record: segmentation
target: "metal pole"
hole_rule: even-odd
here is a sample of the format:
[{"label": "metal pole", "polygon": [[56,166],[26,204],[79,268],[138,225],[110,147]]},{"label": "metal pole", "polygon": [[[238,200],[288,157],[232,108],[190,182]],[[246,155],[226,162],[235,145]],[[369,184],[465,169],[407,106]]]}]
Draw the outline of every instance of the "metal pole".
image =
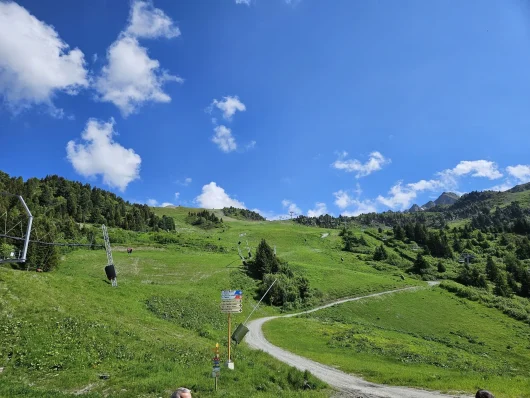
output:
[{"label": "metal pole", "polygon": [[228,316],[228,362],[232,361],[231,360],[231,314],[229,311]]},{"label": "metal pole", "polygon": [[253,313],[257,308],[263,299],[272,287],[277,280],[276,278],[274,281],[261,298],[257,304],[251,312],[247,318],[244,322],[245,323],[246,323]]},{"label": "metal pole", "polygon": [[32,225],[33,217],[29,209],[23,199],[22,196],[18,196],[29,218],[27,227],[25,240],[24,242],[24,246],[22,258],[25,262],[28,248]]}]

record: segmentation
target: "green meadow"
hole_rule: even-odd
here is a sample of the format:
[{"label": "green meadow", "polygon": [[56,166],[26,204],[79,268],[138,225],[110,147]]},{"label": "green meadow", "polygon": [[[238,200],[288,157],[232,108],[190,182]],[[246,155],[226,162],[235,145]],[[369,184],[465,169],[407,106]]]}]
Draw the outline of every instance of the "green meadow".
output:
[{"label": "green meadow", "polygon": [[[289,221],[253,222],[224,217],[220,227],[206,230],[185,223],[188,208],[156,209],[156,213],[175,219],[176,232],[137,232],[109,229],[119,286],[113,289],[103,273],[107,261],[104,249],[63,250],[58,268],[42,273],[14,270],[4,264],[0,270],[0,397],[43,397],[168,397],[177,386],[191,387],[194,397],[224,396],[229,397],[305,397],[334,395],[332,389],[312,376],[289,367],[261,352],[250,350],[245,343],[233,347],[234,372],[222,367],[217,392],[211,375],[213,352],[216,342],[221,344],[221,363],[227,360],[227,316],[219,312],[220,290],[241,288],[244,293],[243,313],[232,315],[232,328],[246,319],[259,298],[255,295],[258,283],[243,272],[237,248],[247,257],[247,246],[253,253],[263,238],[293,270],[309,279],[313,294],[307,309],[342,297],[352,297],[410,286],[418,286],[419,290],[344,304],[304,316],[267,323],[264,330],[272,342],[300,354],[377,382],[441,390],[474,392],[479,387],[489,387],[499,397],[528,397],[530,374],[530,337],[528,324],[509,318],[499,310],[462,298],[442,288],[427,288],[426,283],[407,274],[398,259],[396,265],[372,261],[370,253],[385,240],[376,230],[367,230],[365,251],[344,252],[338,230],[303,226]],[[282,310],[262,304],[251,318],[283,314]],[[405,244],[387,248],[390,254],[398,249],[408,257],[416,253]],[[456,265],[447,261],[448,274]],[[126,253],[126,247],[133,247],[132,255]],[[104,243],[99,235],[96,244]]]},{"label": "green meadow", "polygon": [[265,336],[274,344],[298,354],[360,376],[374,382],[396,385],[403,385],[450,392],[466,391],[470,394],[483,387],[495,393],[495,397],[530,397],[530,328],[527,324],[510,318],[499,311],[455,296],[438,286],[414,291],[401,292],[339,305],[298,317],[273,320],[264,325]]},{"label": "green meadow", "polygon": [[[413,280],[405,282],[395,275],[376,270],[350,255],[341,253],[337,231],[328,231],[295,225],[290,222],[248,222],[225,219],[223,228],[204,230],[190,226],[183,221],[189,209],[157,209],[175,218],[178,231],[170,233],[138,233],[113,229],[109,231],[118,277],[118,288],[112,288],[105,276],[106,255],[104,249],[67,251],[62,254],[59,267],[51,272],[41,273],[14,270],[7,266],[0,267],[0,368],[0,396],[49,397],[87,396],[148,397],[168,397],[176,387],[184,385],[192,389],[195,397],[220,395],[229,397],[262,396],[310,397],[318,390],[329,396],[332,392],[324,383],[287,366],[263,353],[248,349],[244,343],[232,349],[235,371],[222,369],[217,393],[211,376],[213,349],[218,341],[221,347],[221,362],[227,359],[227,316],[219,311],[220,291],[237,287],[244,290],[243,313],[232,316],[232,328],[244,321],[258,300],[254,296],[257,283],[241,271],[237,248],[239,240],[245,255],[247,243],[253,252],[262,237],[276,247],[279,255],[310,279],[311,285],[319,290],[315,303],[328,301],[338,297],[357,295],[420,283]],[[262,304],[251,318],[281,313],[276,309]],[[313,390],[303,390],[307,378]],[[133,247],[133,254],[127,255],[125,248]]]}]

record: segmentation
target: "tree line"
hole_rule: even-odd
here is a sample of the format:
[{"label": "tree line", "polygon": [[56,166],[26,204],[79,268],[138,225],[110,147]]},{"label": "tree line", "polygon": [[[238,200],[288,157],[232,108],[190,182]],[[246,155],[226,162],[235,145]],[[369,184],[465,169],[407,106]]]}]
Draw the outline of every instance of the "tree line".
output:
[{"label": "tree line", "polygon": [[[108,191],[53,175],[40,179],[31,177],[25,181],[20,177],[12,177],[0,170],[0,191],[22,196],[34,218],[31,239],[47,242],[78,242],[94,245],[96,232],[91,225],[105,224],[109,227],[118,227],[126,230],[141,231],[175,230],[174,220],[168,216],[159,217],[146,205],[131,203]],[[1,234],[10,231],[9,235],[20,237],[24,234],[27,221],[24,211],[17,197],[0,195],[0,215],[3,215]],[[58,252],[55,246],[30,243],[27,256],[28,260],[24,266],[50,268],[58,263]],[[2,237],[3,255],[10,250],[21,250],[23,242]]]},{"label": "tree line", "polygon": [[254,221],[265,221],[266,219],[258,213],[247,209],[243,209],[237,208],[231,206],[229,207],[224,207],[222,210],[224,215],[229,216],[234,218],[243,219]]}]

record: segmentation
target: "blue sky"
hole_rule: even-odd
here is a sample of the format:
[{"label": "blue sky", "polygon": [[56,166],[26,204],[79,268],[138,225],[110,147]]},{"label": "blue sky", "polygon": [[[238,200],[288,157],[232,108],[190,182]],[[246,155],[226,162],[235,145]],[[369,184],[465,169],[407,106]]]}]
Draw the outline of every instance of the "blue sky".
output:
[{"label": "blue sky", "polygon": [[258,210],[271,219],[293,212],[306,215],[341,214],[406,209],[414,203],[422,204],[444,191],[502,190],[530,180],[530,7],[523,0],[449,2],[445,1],[257,0],[152,0],[77,0],[22,0],[11,2],[0,0],[0,134],[2,145],[0,170],[26,178],[56,174],[114,191],[126,199],[142,203],[213,207],[232,205]]}]

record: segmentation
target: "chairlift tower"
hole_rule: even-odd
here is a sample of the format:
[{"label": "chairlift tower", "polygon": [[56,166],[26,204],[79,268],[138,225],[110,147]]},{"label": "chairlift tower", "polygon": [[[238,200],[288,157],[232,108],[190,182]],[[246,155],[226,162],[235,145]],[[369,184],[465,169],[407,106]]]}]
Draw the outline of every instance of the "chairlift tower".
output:
[{"label": "chairlift tower", "polygon": [[27,259],[27,252],[30,240],[30,236],[32,228],[33,217],[29,209],[21,195],[17,195],[6,192],[0,192],[0,195],[10,196],[18,198],[28,218],[28,221],[26,229],[26,233],[21,237],[14,237],[8,236],[7,225],[7,211],[5,214],[6,218],[4,232],[1,236],[7,238],[12,238],[18,240],[23,240],[24,242],[22,250],[18,252],[16,258],[8,258],[4,259],[0,258],[0,263],[25,263]]},{"label": "chairlift tower", "polygon": [[[112,254],[108,232],[107,228],[103,223],[102,225],[102,229],[106,252],[108,263],[106,269],[107,271],[107,267],[112,267],[112,271],[115,273],[115,268],[113,260]],[[114,275],[114,278],[111,279],[113,287],[117,287],[117,279]]]}]

